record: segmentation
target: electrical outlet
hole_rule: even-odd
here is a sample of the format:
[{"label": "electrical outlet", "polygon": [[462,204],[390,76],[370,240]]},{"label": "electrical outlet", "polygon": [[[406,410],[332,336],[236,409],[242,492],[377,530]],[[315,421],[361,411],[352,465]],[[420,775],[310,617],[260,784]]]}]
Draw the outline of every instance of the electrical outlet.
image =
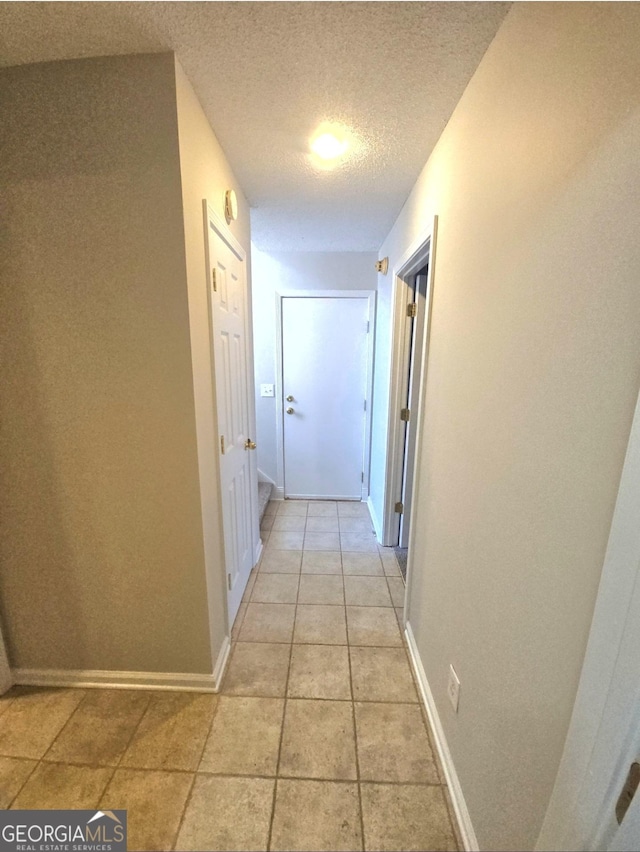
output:
[{"label": "electrical outlet", "polygon": [[275,395],[274,384],[260,384],[260,397],[274,397]]},{"label": "electrical outlet", "polygon": [[449,674],[447,688],[447,694],[455,713],[459,712],[458,711],[460,685],[460,681],[452,665],[450,663],[449,670]]}]

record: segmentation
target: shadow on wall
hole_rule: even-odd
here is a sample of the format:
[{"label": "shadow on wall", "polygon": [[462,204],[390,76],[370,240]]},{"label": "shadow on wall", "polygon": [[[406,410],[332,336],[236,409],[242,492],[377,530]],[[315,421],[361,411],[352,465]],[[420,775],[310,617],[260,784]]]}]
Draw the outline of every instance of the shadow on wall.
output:
[{"label": "shadow on wall", "polygon": [[[66,489],[52,437],[51,421],[56,415],[45,395],[46,373],[52,366],[39,360],[33,306],[17,287],[12,295],[10,308],[2,311],[5,320],[12,328],[11,335],[3,335],[3,362],[13,366],[3,376],[5,403],[0,441],[0,465],[5,493],[9,498],[4,506],[0,523],[0,562],[4,569],[0,575],[0,602],[3,630],[10,662],[15,667],[38,656],[42,639],[32,621],[38,614],[30,605],[34,587],[38,588],[38,597],[46,599],[50,617],[48,642],[54,647],[66,642],[77,648],[84,647],[81,612],[76,603],[72,581],[76,554],[67,533],[68,521],[64,506]],[[13,281],[16,270],[3,264],[1,280]],[[71,428],[72,412],[68,412],[67,428]],[[8,223],[15,220],[9,207]],[[15,637],[21,637],[17,648]],[[7,607],[8,599],[15,605]]]}]

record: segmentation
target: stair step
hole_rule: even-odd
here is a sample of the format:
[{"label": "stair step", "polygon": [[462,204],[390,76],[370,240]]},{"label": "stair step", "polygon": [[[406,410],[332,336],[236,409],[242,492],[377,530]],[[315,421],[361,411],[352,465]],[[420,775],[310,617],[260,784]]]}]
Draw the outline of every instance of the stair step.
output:
[{"label": "stair step", "polygon": [[273,487],[271,483],[259,482],[258,485],[259,511],[259,517],[261,522],[265,512],[267,504],[271,498]]}]

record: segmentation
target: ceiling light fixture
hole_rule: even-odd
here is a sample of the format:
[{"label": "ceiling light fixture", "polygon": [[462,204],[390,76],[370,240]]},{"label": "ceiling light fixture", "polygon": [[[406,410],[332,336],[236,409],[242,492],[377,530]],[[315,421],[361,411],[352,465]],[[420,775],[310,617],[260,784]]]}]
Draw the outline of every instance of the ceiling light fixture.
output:
[{"label": "ceiling light fixture", "polygon": [[330,171],[343,163],[347,158],[352,159],[360,150],[362,146],[358,138],[348,126],[336,121],[324,121],[316,128],[309,141],[309,160],[316,169],[322,171]]},{"label": "ceiling light fixture", "polygon": [[311,143],[311,150],[324,161],[333,160],[343,155],[348,149],[349,143],[346,138],[339,139],[333,132],[325,131],[314,138]]}]

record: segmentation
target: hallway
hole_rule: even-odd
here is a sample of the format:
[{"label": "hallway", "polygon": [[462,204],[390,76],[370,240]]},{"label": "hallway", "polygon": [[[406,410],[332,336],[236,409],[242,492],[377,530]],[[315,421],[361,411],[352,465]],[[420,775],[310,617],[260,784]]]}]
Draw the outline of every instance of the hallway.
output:
[{"label": "hallway", "polygon": [[235,644],[221,702],[232,700],[223,696],[259,696],[272,702],[274,738],[270,753],[265,759],[278,780],[273,810],[265,808],[265,831],[270,818],[270,849],[457,849],[440,774],[433,754],[400,631],[404,586],[392,548],[378,548],[365,503],[287,501],[269,504],[263,524],[264,556],[252,578],[234,630]]},{"label": "hallway", "polygon": [[193,693],[102,690],[15,688],[0,700],[0,806],[7,808],[127,808],[130,849],[225,850],[236,849],[457,850],[446,789],[432,749],[398,626],[404,589],[393,551],[375,545],[365,504],[289,501],[269,504],[263,523],[264,555],[250,579],[233,634],[232,656],[220,696]]}]

